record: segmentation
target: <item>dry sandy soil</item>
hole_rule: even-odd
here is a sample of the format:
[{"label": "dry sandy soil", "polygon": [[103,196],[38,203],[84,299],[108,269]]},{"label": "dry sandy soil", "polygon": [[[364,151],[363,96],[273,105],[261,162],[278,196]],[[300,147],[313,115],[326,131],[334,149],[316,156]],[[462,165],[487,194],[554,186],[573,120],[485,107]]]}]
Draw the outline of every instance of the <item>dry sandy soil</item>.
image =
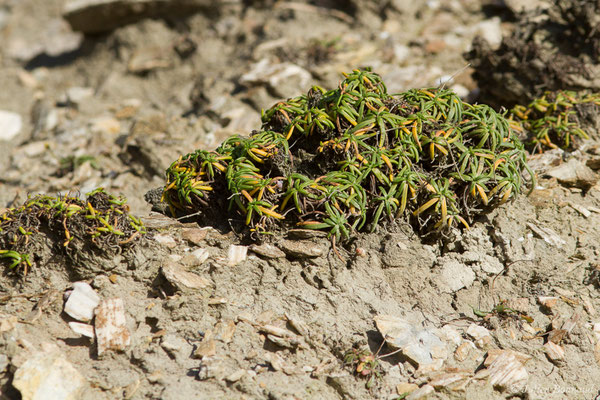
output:
[{"label": "dry sandy soil", "polygon": [[[222,232],[194,223],[182,223],[151,211],[143,193],[164,184],[164,171],[178,156],[199,148],[212,149],[232,133],[246,134],[260,127],[260,111],[281,99],[305,93],[314,84],[334,88],[344,71],[368,65],[384,77],[390,92],[438,85],[441,79],[463,96],[476,96],[477,89],[463,56],[478,33],[497,46],[502,34],[511,31],[513,14],[502,2],[466,0],[440,1],[221,1],[211,10],[160,19],[146,19],[90,37],[72,32],[61,18],[62,0],[0,0],[0,109],[20,114],[24,123],[18,135],[2,144],[0,159],[0,207],[18,206],[30,194],[85,193],[99,186],[127,197],[133,213],[144,218],[150,229],[132,250],[118,257],[72,263],[58,256],[33,267],[24,280],[4,271],[0,279],[0,384],[3,399],[18,399],[25,390],[13,387],[13,377],[33,359],[62,359],[59,371],[77,371],[49,378],[74,391],[72,398],[99,399],[329,399],[466,398],[593,399],[600,394],[600,299],[597,292],[600,285],[600,187],[573,188],[544,173],[568,159],[598,167],[600,141],[587,141],[584,148],[571,154],[552,153],[531,159],[539,179],[535,190],[477,220],[470,230],[454,231],[451,240],[423,241],[406,226],[392,224],[372,234],[361,234],[337,256],[326,237],[277,239],[269,249],[250,247],[245,258],[231,261],[231,245],[244,245],[234,232]],[[76,334],[67,323],[74,320],[63,312],[63,294],[77,279],[89,282],[101,298],[122,298],[131,342],[122,350],[98,355],[95,341]],[[409,335],[424,334],[414,344],[433,358],[429,364],[385,343],[375,320],[410,324]],[[344,355],[353,349],[366,349],[377,355],[377,377],[369,387],[354,365],[344,364]],[[489,360],[500,353],[509,364],[506,384],[497,384]],[[191,272],[203,282],[191,288],[181,283],[180,271]],[[480,316],[473,309],[491,311],[500,304],[509,308]]]}]

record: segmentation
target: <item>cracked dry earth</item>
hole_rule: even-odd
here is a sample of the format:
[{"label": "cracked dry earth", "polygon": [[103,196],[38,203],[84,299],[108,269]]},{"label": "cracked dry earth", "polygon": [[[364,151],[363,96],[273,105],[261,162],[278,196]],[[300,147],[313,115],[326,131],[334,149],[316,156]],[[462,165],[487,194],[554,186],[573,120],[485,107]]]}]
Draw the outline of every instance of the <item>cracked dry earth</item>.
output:
[{"label": "cracked dry earth", "polygon": [[[594,399],[600,392],[600,290],[600,188],[593,170],[588,177],[566,177],[555,170],[568,164],[600,167],[600,142],[592,140],[573,153],[550,152],[530,158],[539,180],[532,193],[477,220],[470,230],[455,230],[447,239],[427,240],[417,237],[408,226],[389,224],[371,234],[360,234],[336,256],[327,237],[298,231],[257,244],[241,243],[234,232],[223,232],[194,223],[182,223],[151,211],[142,194],[164,183],[164,169],[181,154],[197,148],[213,148],[232,133],[248,133],[259,126],[260,110],[283,98],[305,92],[314,83],[331,88],[343,71],[369,64],[395,86],[389,92],[436,84],[464,68],[462,56],[477,33],[496,41],[511,25],[508,9],[475,1],[421,2],[393,1],[380,9],[371,2],[351,1],[349,8],[338,2],[221,2],[217,14],[199,12],[185,18],[145,19],[98,36],[79,37],[75,48],[60,34],[62,1],[0,1],[0,90],[0,108],[19,114],[24,122],[17,136],[4,142],[0,164],[0,206],[19,205],[29,193],[85,193],[99,186],[127,197],[133,212],[143,218],[149,231],[132,251],[114,259],[89,260],[89,265],[70,265],[57,256],[44,265],[35,265],[24,280],[5,273],[0,278],[0,385],[3,399],[35,398],[35,385],[25,374],[32,365],[64,393],[53,398],[114,399],[418,399],[499,399],[515,397],[534,399]],[[100,300],[121,299],[129,339],[120,351],[100,351],[99,338],[88,338],[72,328],[74,319],[66,313],[64,296],[76,280],[87,282]],[[359,373],[359,365],[343,362],[351,349],[368,350],[378,358],[372,375]],[[450,83],[465,96],[476,87],[467,68]],[[60,55],[50,54],[52,38],[67,47]],[[26,50],[41,42],[46,47],[31,55]],[[188,55],[183,43],[195,48]]]}]

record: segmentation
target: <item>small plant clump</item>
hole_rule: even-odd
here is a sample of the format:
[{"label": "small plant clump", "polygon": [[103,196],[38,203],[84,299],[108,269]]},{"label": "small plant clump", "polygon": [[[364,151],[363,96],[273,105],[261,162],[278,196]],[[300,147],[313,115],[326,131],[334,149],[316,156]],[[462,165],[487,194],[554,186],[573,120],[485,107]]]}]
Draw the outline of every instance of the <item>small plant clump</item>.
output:
[{"label": "small plant clump", "polygon": [[266,233],[278,226],[325,230],[334,242],[348,239],[354,231],[375,230],[379,223],[403,217],[421,231],[441,230],[458,224],[468,227],[473,216],[507,202],[521,192],[523,169],[529,170],[523,145],[512,130],[507,119],[487,106],[463,102],[453,91],[438,88],[410,90],[396,95],[389,95],[380,76],[368,70],[355,70],[334,89],[328,90],[315,86],[306,94],[280,102],[262,113],[262,129],[247,137],[231,136],[214,151],[198,150],[181,157],[168,168],[163,197],[174,215],[201,215],[209,219],[219,216],[244,223],[253,232]]},{"label": "small plant clump", "polygon": [[56,197],[40,195],[30,198],[20,207],[10,208],[0,215],[0,263],[4,260],[9,268],[26,274],[36,258],[36,237],[42,234],[52,238],[55,246],[69,252],[76,241],[87,241],[99,248],[125,247],[133,243],[138,237],[146,232],[143,222],[129,213],[129,209],[125,199],[111,195],[100,188],[87,194],[86,201],[68,195]]},{"label": "small plant clump", "polygon": [[472,307],[474,314],[487,320],[488,320],[493,316],[498,316],[508,318],[514,318],[518,320],[523,320],[529,323],[533,323],[534,319],[527,314],[509,307],[506,304],[506,300],[502,300],[495,306],[489,311],[485,311]]},{"label": "small plant clump", "polygon": [[600,93],[591,93],[567,91],[558,91],[554,92],[547,92],[542,96],[533,100],[528,106],[516,105],[510,112],[511,123],[514,129],[522,132],[527,136],[532,147],[540,151],[549,148],[557,148],[570,149],[575,148],[580,141],[589,138],[588,133],[582,128],[584,116],[591,111],[597,115],[600,111]]},{"label": "small plant clump", "polygon": [[353,373],[358,376],[367,380],[365,385],[367,389],[371,389],[378,380],[382,379],[381,368],[378,357],[368,349],[358,350],[360,349],[351,349],[344,354],[344,365],[350,367]]}]

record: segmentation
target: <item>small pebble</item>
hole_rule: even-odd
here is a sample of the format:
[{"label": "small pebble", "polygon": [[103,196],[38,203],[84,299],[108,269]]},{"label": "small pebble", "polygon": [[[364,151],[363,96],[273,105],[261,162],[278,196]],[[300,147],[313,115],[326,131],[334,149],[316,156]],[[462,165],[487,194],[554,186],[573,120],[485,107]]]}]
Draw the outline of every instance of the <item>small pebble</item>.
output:
[{"label": "small pebble", "polygon": [[248,246],[230,245],[228,252],[227,262],[228,266],[233,266],[238,264],[246,259],[247,255]]},{"label": "small pebble", "polygon": [[10,141],[14,138],[21,132],[23,125],[22,119],[20,115],[16,113],[3,110],[0,110],[0,140],[6,141]]},{"label": "small pebble", "polygon": [[99,296],[90,285],[85,282],[77,282],[73,283],[73,289],[68,295],[67,301],[65,302],[64,311],[70,316],[76,320],[86,322],[92,320],[94,312],[100,301],[100,297]]}]

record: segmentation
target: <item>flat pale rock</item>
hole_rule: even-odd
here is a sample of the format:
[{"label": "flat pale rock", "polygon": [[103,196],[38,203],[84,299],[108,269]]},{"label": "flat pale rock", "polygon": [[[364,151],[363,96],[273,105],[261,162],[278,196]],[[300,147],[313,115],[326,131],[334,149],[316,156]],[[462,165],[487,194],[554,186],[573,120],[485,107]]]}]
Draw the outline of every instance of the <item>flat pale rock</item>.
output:
[{"label": "flat pale rock", "polygon": [[549,228],[531,223],[525,223],[533,232],[535,234],[542,239],[551,246],[559,248],[566,244],[566,241],[559,236],[556,232]]},{"label": "flat pale rock", "polygon": [[474,323],[471,323],[468,328],[466,332],[469,336],[476,340],[482,339],[483,337],[491,335],[489,330],[486,328],[478,325]]},{"label": "flat pale rock", "polygon": [[535,8],[545,9],[549,8],[552,2],[548,2],[540,0],[503,0],[504,5],[509,8],[512,12],[516,14],[518,13],[531,11],[537,9]]},{"label": "flat pale rock", "polygon": [[13,32],[12,28],[7,42],[3,43],[6,53],[9,57],[21,62],[27,62],[42,54],[51,57],[57,57],[77,51],[83,42],[83,36],[81,33],[72,31],[68,23],[61,18],[54,18],[46,22],[39,24],[34,32],[30,31],[25,34],[24,27],[17,27]]},{"label": "flat pale rock", "polygon": [[239,245],[230,245],[228,249],[227,262],[227,266],[234,266],[245,260],[247,257],[247,253],[248,247]]},{"label": "flat pale rock", "polygon": [[63,10],[63,16],[71,26],[74,31],[80,31],[87,34],[92,34],[110,31],[118,27],[133,23],[145,18],[188,15],[195,12],[216,7],[219,2],[208,0],[67,0]]},{"label": "flat pale rock", "polygon": [[15,372],[12,384],[21,394],[23,400],[48,400],[52,399],[71,400],[75,400],[81,398],[80,393],[86,383],[84,378],[73,365],[68,362],[57,350],[52,352],[39,352],[35,353],[24,362]]},{"label": "flat pale rock", "polygon": [[457,372],[443,373],[433,378],[428,384],[434,387],[434,388],[439,389],[444,387],[448,387],[452,388],[457,387],[465,383],[469,379],[472,374],[470,372],[462,371]]},{"label": "flat pale rock", "polygon": [[527,383],[529,376],[527,371],[521,362],[517,358],[512,351],[508,350],[509,351],[502,351],[487,368],[489,373],[488,378],[489,383],[496,388],[511,393],[519,393],[524,389]]},{"label": "flat pale rock", "polygon": [[18,318],[16,316],[0,315],[0,333],[6,332],[10,331],[15,328],[18,322]]},{"label": "flat pale rock", "polygon": [[177,243],[173,236],[171,236],[167,234],[155,234],[154,236],[154,240],[164,246],[171,249],[176,247]]},{"label": "flat pale rock", "polygon": [[176,219],[167,216],[156,212],[150,212],[148,216],[142,216],[141,219],[144,224],[147,228],[156,229],[165,229],[173,227],[180,227],[184,225]]},{"label": "flat pale rock", "polygon": [[95,331],[97,339],[98,351],[98,357],[108,350],[119,351],[123,351],[126,347],[130,345],[131,337],[129,330],[126,326],[126,318],[122,299],[118,298],[110,298],[102,301],[95,310]]},{"label": "flat pale rock", "polygon": [[275,246],[267,243],[259,245],[254,244],[249,247],[249,250],[263,257],[272,259],[281,258],[285,257],[285,253],[281,250]]},{"label": "flat pale rock", "polygon": [[180,265],[174,263],[170,263],[162,267],[161,271],[165,278],[177,289],[183,291],[204,289],[212,285],[211,281],[195,273],[186,270]]},{"label": "flat pale rock", "polygon": [[430,331],[417,326],[401,318],[388,315],[379,315],[374,318],[376,326],[390,347],[402,350],[404,355],[420,366],[427,365],[433,363],[435,358],[441,359],[446,357],[446,346],[437,335]]},{"label": "flat pale rock", "polygon": [[93,318],[95,309],[98,305],[100,301],[100,297],[88,283],[84,282],[73,282],[73,288],[65,304],[64,309],[65,313],[78,321],[87,322]]},{"label": "flat pale rock", "polygon": [[320,246],[310,241],[283,240],[280,244],[281,249],[289,256],[296,258],[307,258],[318,257],[324,254],[324,249]]},{"label": "flat pale rock", "polygon": [[489,367],[496,359],[498,357],[503,354],[508,353],[514,356],[516,360],[522,363],[522,364],[526,364],[530,359],[531,361],[532,356],[524,353],[513,350],[507,349],[492,349],[488,350],[486,359],[484,361],[484,366]]},{"label": "flat pale rock", "polygon": [[557,179],[562,184],[567,186],[576,187],[586,190],[595,185],[598,180],[598,175],[589,167],[582,162],[572,157],[569,161],[546,172],[546,174]]},{"label": "flat pale rock", "polygon": [[287,62],[272,63],[268,58],[264,58],[254,64],[249,66],[248,71],[240,77],[240,83],[250,86],[264,84],[266,84],[281,97],[290,97],[294,95],[298,89],[309,85],[312,79],[311,73],[297,65]]},{"label": "flat pale rock", "polygon": [[78,322],[69,322],[68,324],[71,329],[76,333],[86,337],[93,338],[94,338],[95,334],[94,331],[94,327],[91,325]]},{"label": "flat pale rock", "polygon": [[204,357],[208,357],[213,356],[216,354],[216,342],[213,339],[202,341],[198,347],[193,353],[193,358],[197,358],[200,359]]},{"label": "flat pale rock", "polygon": [[461,289],[470,287],[473,283],[476,277],[474,271],[468,266],[456,260],[448,260],[441,268],[440,273],[436,279],[436,283],[441,290],[446,293],[453,293]]},{"label": "flat pale rock", "polygon": [[544,350],[549,360],[555,364],[559,366],[564,364],[565,356],[565,352],[564,348],[557,344],[549,341],[544,345]]},{"label": "flat pale rock", "polygon": [[15,137],[21,132],[23,125],[22,119],[20,115],[16,113],[3,110],[0,110],[0,141],[9,141]]},{"label": "flat pale rock", "polygon": [[182,238],[187,241],[195,245],[201,245],[207,236],[208,232],[208,229],[190,228],[184,228],[182,231]]}]

